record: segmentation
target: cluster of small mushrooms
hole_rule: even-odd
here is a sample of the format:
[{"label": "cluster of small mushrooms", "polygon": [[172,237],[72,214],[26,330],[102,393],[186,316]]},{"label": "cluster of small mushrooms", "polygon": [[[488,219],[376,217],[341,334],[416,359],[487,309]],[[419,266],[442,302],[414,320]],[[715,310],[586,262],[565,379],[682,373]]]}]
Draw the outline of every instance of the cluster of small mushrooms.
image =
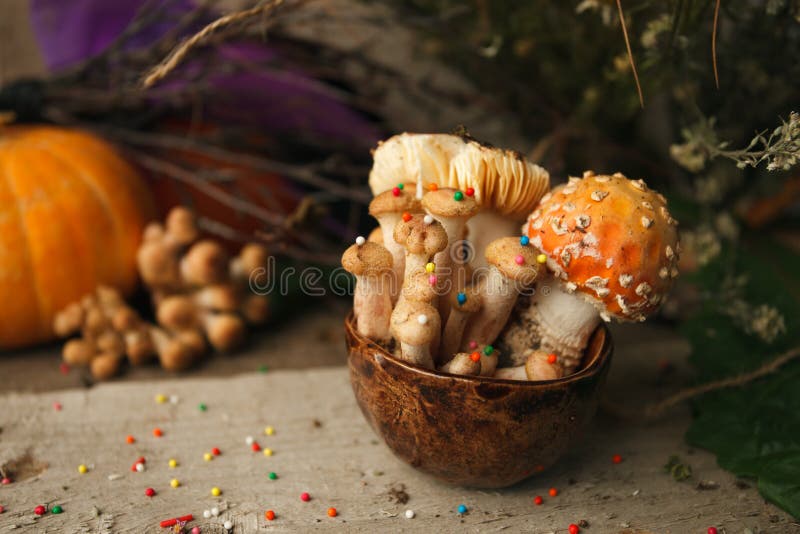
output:
[{"label": "cluster of small mushrooms", "polygon": [[368,181],[375,196],[368,209],[380,226],[366,239],[360,236],[342,257],[342,266],[356,277],[354,312],[357,331],[410,363],[448,373],[520,380],[550,380],[572,374],[580,368],[585,347],[601,320],[642,321],[661,305],[677,273],[679,247],[676,221],[670,216],[665,198],[640,180],[630,180],[621,174],[597,175],[590,171],[550,190],[549,174],[516,152],[498,149],[458,135],[405,133],[382,142],[374,152],[374,164]]},{"label": "cluster of small mushrooms", "polygon": [[164,225],[153,223],[147,226],[137,256],[139,275],[150,293],[155,310],[156,325],[146,321],[128,305],[116,290],[100,286],[92,293],[69,305],[57,315],[54,321],[54,332],[63,338],[77,333],[81,336],[67,341],[62,350],[63,359],[69,365],[89,367],[94,379],[104,380],[116,375],[125,356],[131,365],[140,365],[157,358],[163,368],[173,371],[184,370],[207,353],[209,346],[220,352],[229,352],[240,346],[245,339],[248,325],[264,324],[268,317],[268,297],[251,293],[250,280],[251,275],[267,276],[268,251],[259,244],[246,244],[232,259],[218,241],[201,238],[194,215],[187,208],[177,207],[170,211]]}]

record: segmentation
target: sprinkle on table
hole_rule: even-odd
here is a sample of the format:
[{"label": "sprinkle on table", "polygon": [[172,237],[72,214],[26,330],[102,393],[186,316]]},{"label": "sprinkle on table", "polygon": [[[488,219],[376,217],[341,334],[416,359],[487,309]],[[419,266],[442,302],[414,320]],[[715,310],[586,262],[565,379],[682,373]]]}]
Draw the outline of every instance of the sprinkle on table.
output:
[{"label": "sprinkle on table", "polygon": [[415,517],[415,513],[413,510],[409,509],[407,509],[404,514],[406,519],[412,519]]},{"label": "sprinkle on table", "polygon": [[35,514],[40,516],[45,514],[46,513],[46,509],[43,505],[39,505],[34,508],[34,512]]},{"label": "sprinkle on table", "polygon": [[464,195],[462,191],[456,191],[453,197],[455,201],[462,201],[464,197]]},{"label": "sprinkle on table", "polygon": [[211,491],[211,495],[215,497],[216,497],[220,496],[222,492],[220,488],[215,486],[216,487],[212,487]]},{"label": "sprinkle on table", "polygon": [[153,436],[158,438],[163,436],[163,432],[160,428],[156,427],[152,432]]},{"label": "sprinkle on table", "polygon": [[543,504],[544,501],[542,497],[537,495],[533,500],[534,504],[538,506]]},{"label": "sprinkle on table", "polygon": [[275,432],[273,427],[271,426],[267,426],[264,430],[264,434],[270,436],[272,436],[274,433]]},{"label": "sprinkle on table", "polygon": [[431,183],[427,185],[429,191],[434,191],[432,192],[438,191],[439,188],[437,183]]},{"label": "sprinkle on table", "polygon": [[474,362],[479,362],[481,358],[481,356],[479,352],[475,351],[470,354],[470,360]]},{"label": "sprinkle on table", "polygon": [[250,446],[251,445],[254,443],[254,438],[251,436],[247,436],[245,439],[245,441],[246,445]]},{"label": "sprinkle on table", "polygon": [[558,489],[554,487],[551,487],[549,490],[549,495],[552,497],[556,497],[559,493]]},{"label": "sprinkle on table", "polygon": [[176,459],[172,458],[170,460],[169,458],[168,464],[169,468],[173,469],[177,467],[178,465],[178,463]]},{"label": "sprinkle on table", "polygon": [[65,363],[62,362],[59,366],[59,371],[60,369],[61,374],[65,375],[69,373],[70,369],[69,365]]},{"label": "sprinkle on table", "polygon": [[204,403],[200,403],[198,406],[199,411],[204,412],[208,411],[207,410],[207,405]]},{"label": "sprinkle on table", "polygon": [[53,409],[56,411],[61,411],[63,407],[61,403],[57,401],[53,402]]},{"label": "sprinkle on table", "polygon": [[710,526],[712,527],[708,527],[707,532],[709,534],[718,534],[718,531],[716,527]]},{"label": "sprinkle on table", "polygon": [[483,353],[488,356],[490,356],[494,351],[494,349],[492,345],[488,345],[483,349]]},{"label": "sprinkle on table", "polygon": [[88,472],[88,469],[86,465],[84,464],[80,464],[77,469],[80,474],[84,474]]},{"label": "sprinkle on table", "polygon": [[206,452],[207,453],[204,453],[203,457],[206,462],[212,461],[214,456],[210,453]]},{"label": "sprinkle on table", "polygon": [[475,193],[475,191],[473,187],[468,187],[465,191],[466,195],[469,197],[473,197]]},{"label": "sprinkle on table", "polygon": [[520,239],[520,243],[522,246],[526,246],[529,245],[530,241],[529,237],[525,235],[522,235]]},{"label": "sprinkle on table", "polygon": [[536,259],[537,263],[542,264],[546,263],[547,259],[547,256],[544,254],[539,254]]},{"label": "sprinkle on table", "polygon": [[515,263],[519,265],[523,265],[525,263],[525,259],[524,256],[520,255],[516,255],[514,259]]},{"label": "sprinkle on table", "polygon": [[251,449],[253,452],[257,452],[261,450],[260,444],[259,443],[254,441],[251,445]]},{"label": "sprinkle on table", "polygon": [[276,516],[273,510],[267,510],[265,513],[265,517],[268,521],[272,521],[274,520]]},{"label": "sprinkle on table", "polygon": [[258,367],[258,371],[261,373],[267,373],[268,371],[268,366],[263,364]]},{"label": "sprinkle on table", "polygon": [[233,524],[231,521],[227,520],[223,522],[223,528],[227,531],[229,531],[233,529]]},{"label": "sprinkle on table", "polygon": [[273,450],[269,448],[264,448],[263,451],[264,456],[266,456],[268,457],[273,455]]},{"label": "sprinkle on table", "polygon": [[465,514],[468,510],[467,506],[463,504],[460,504],[457,509],[458,514],[461,515]]},{"label": "sprinkle on table", "polygon": [[268,478],[271,480],[276,480],[278,477],[276,473],[275,472],[271,472],[268,474]]},{"label": "sprinkle on table", "polygon": [[126,443],[131,444],[135,443],[136,440],[135,440],[134,436],[130,435],[127,435],[126,438]]},{"label": "sprinkle on table", "polygon": [[167,402],[167,397],[163,394],[157,394],[155,397],[155,402],[159,404],[163,404]]},{"label": "sprinkle on table", "polygon": [[620,464],[622,461],[622,456],[618,454],[616,454],[612,456],[612,462],[615,464]]},{"label": "sprinkle on table", "polygon": [[170,486],[173,488],[178,488],[180,485],[180,481],[177,479],[173,478],[170,482]]},{"label": "sprinkle on table", "polygon": [[217,456],[221,455],[221,452],[219,448],[217,447],[213,447],[211,450],[211,454],[215,455],[213,456]]},{"label": "sprinkle on table", "polygon": [[334,507],[330,507],[327,511],[327,515],[330,517],[336,517],[338,514],[338,512],[336,508]]},{"label": "sprinkle on table", "polygon": [[309,493],[306,492],[302,492],[300,496],[301,501],[305,502],[309,502],[311,498]]},{"label": "sprinkle on table", "polygon": [[156,491],[151,487],[149,487],[145,489],[145,492],[144,492],[147,497],[152,497],[156,495]]},{"label": "sprinkle on table", "polygon": [[402,220],[405,222],[409,222],[413,217],[410,213],[406,212],[405,211],[402,215]]},{"label": "sprinkle on table", "polygon": [[568,528],[569,534],[579,534],[580,530],[580,527],[576,524],[570,524]]},{"label": "sprinkle on table", "polygon": [[58,515],[59,514],[63,513],[63,509],[60,505],[56,505],[51,508],[51,513]]},{"label": "sprinkle on table", "polygon": [[138,462],[134,464],[133,469],[137,472],[141,473],[145,471],[145,464],[141,462]]},{"label": "sprinkle on table", "polygon": [[3,514],[5,511],[5,509],[3,505],[0,505],[0,514]]}]

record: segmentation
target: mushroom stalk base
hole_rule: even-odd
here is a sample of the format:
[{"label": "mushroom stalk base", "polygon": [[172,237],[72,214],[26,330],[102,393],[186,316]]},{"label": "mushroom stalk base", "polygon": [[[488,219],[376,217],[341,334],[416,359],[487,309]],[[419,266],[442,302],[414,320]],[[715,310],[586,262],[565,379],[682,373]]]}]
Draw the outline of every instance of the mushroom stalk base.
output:
[{"label": "mushroom stalk base", "polygon": [[480,346],[492,343],[502,330],[507,322],[519,294],[516,286],[499,271],[494,265],[489,267],[487,277],[480,282],[480,292],[482,299],[482,307],[469,321],[461,341],[461,347],[462,351],[468,351],[470,341],[474,341]]},{"label": "mushroom stalk base", "polygon": [[469,315],[459,310],[452,310],[447,320],[442,339],[442,345],[439,352],[439,361],[445,361],[454,357],[458,350]]},{"label": "mushroom stalk base", "polygon": [[370,277],[362,276],[357,279],[354,297],[354,311],[357,321],[357,329],[360,334],[377,341],[385,341],[390,339],[390,319],[392,311],[389,276],[380,276]]},{"label": "mushroom stalk base", "polygon": [[471,263],[475,269],[486,268],[488,265],[484,253],[488,244],[499,238],[520,234],[520,227],[522,223],[504,216],[493,210],[487,209],[479,212],[467,221],[468,237],[473,249]]},{"label": "mushroom stalk base", "polygon": [[427,345],[423,345],[419,346],[401,342],[401,355],[402,359],[420,366],[431,369],[434,369],[434,365],[429,346]]}]

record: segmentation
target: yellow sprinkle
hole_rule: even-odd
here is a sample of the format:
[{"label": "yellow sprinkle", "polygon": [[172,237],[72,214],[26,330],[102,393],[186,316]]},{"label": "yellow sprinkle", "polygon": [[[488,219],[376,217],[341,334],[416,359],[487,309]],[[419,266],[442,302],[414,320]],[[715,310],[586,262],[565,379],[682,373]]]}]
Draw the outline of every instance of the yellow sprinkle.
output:
[{"label": "yellow sprinkle", "polygon": [[273,453],[272,449],[268,448],[264,448],[263,450],[263,454],[266,456],[272,456],[273,454]]},{"label": "yellow sprinkle", "polygon": [[425,268],[426,272],[431,273],[433,273],[435,270],[435,264],[432,262],[430,262],[426,264]]},{"label": "yellow sprinkle", "polygon": [[546,263],[547,259],[546,255],[544,254],[538,254],[536,260],[539,264],[543,264]]},{"label": "yellow sprinkle", "polygon": [[83,464],[82,464],[78,466],[78,472],[81,474],[85,474],[88,470],[87,466]]},{"label": "yellow sprinkle", "polygon": [[222,492],[221,492],[220,488],[216,487],[213,487],[211,490],[211,495],[216,497],[220,495],[221,495]]},{"label": "yellow sprinkle", "polygon": [[155,401],[160,404],[162,404],[166,402],[167,401],[167,397],[166,396],[162,394],[159,394],[155,396]]},{"label": "yellow sprinkle", "polygon": [[213,455],[210,453],[204,453],[203,457],[206,462],[210,461],[213,459]]},{"label": "yellow sprinkle", "polygon": [[265,435],[266,435],[270,436],[274,434],[274,428],[271,426],[267,426],[264,430]]},{"label": "yellow sprinkle", "polygon": [[175,459],[170,459],[168,463],[168,464],[170,468],[174,468],[177,467],[178,463]]},{"label": "yellow sprinkle", "polygon": [[176,488],[180,486],[180,483],[178,479],[172,479],[170,482],[171,487]]}]

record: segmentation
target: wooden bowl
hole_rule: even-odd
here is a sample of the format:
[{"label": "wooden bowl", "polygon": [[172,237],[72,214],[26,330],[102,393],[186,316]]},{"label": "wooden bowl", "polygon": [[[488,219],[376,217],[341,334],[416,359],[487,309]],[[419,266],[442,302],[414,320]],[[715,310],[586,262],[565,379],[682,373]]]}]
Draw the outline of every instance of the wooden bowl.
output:
[{"label": "wooden bowl", "polygon": [[535,382],[512,381],[493,378],[451,375],[422,368],[393,357],[389,352],[357,332],[352,313],[345,322],[351,383],[358,403],[367,421],[399,458],[414,467],[448,483],[478,488],[499,488],[509,486],[549,467],[578,439],[586,422],[593,417],[611,360],[613,346],[609,331],[602,324],[590,339],[581,368],[577,373],[561,379]]}]

